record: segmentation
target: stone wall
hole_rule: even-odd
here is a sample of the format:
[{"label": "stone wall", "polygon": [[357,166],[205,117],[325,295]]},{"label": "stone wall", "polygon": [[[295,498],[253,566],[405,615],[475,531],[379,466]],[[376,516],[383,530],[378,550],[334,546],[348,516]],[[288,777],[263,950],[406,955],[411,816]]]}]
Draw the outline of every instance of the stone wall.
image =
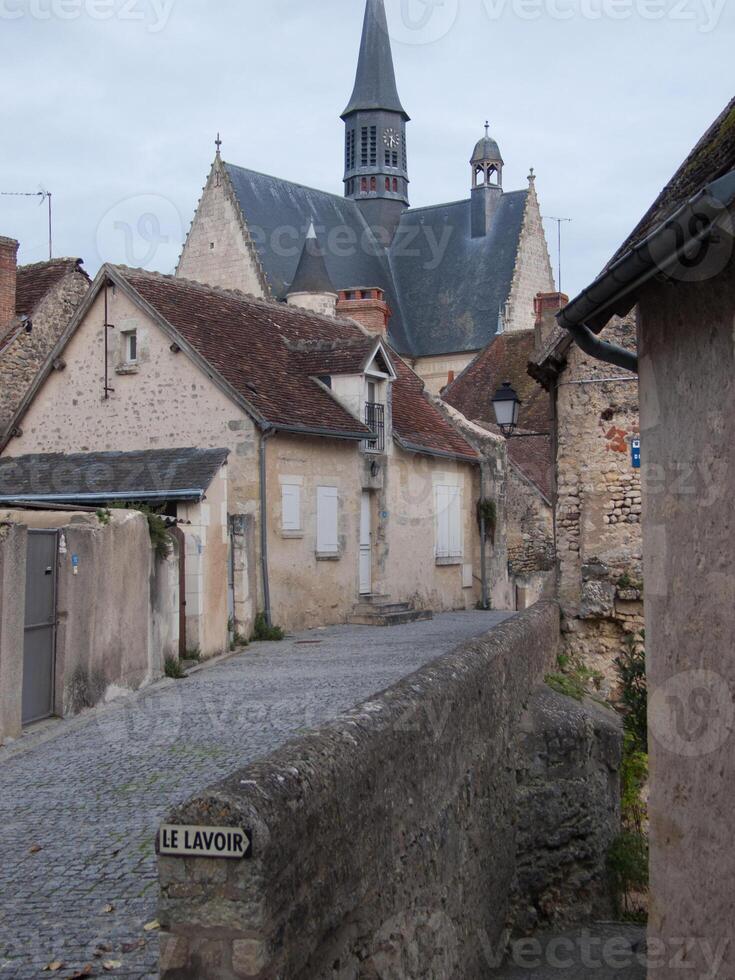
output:
[{"label": "stone wall", "polygon": [[506,313],[505,329],[509,331],[533,329],[535,324],[535,298],[540,293],[548,293],[554,289],[554,279],[543,222],[535,186],[535,178],[529,178],[529,189],[519,247]]},{"label": "stone wall", "polygon": [[548,589],[552,589],[555,581],[556,559],[554,536],[553,510],[550,504],[514,465],[510,464],[508,474],[507,514],[508,528],[508,558],[510,570],[516,588],[523,596],[522,607],[533,604]]},{"label": "stone wall", "polygon": [[518,862],[511,919],[514,934],[525,935],[539,929],[556,928],[611,918],[613,914],[606,863],[609,847],[620,831],[620,768],[622,756],[622,723],[617,713],[589,699],[582,704],[542,686],[535,694],[520,725],[518,740],[518,838],[517,842]]},{"label": "stone wall", "polygon": [[260,297],[270,296],[270,290],[262,267],[222,161],[217,159],[213,166],[199,202],[177,269],[178,276],[215,286],[242,291]]},{"label": "stone wall", "polygon": [[[570,655],[584,657],[590,666],[604,674],[607,689],[615,684],[613,662],[623,648],[627,637],[643,629],[642,589],[641,490],[639,472],[632,466],[632,441],[639,437],[638,384],[626,372],[591,358],[573,344],[567,355],[567,364],[559,376],[557,390],[557,546],[559,565],[559,597],[563,613],[564,648]],[[612,321],[605,331],[606,338],[629,349],[636,349],[636,323],[633,315],[629,319]]]},{"label": "stone wall", "polygon": [[160,859],[162,946],[161,976],[166,980],[203,977],[320,980],[347,980],[354,977],[423,980],[457,977],[474,980],[488,976],[487,951],[498,944],[505,930],[516,866],[516,775],[514,734],[525,705],[554,660],[559,636],[558,607],[544,602],[431,665],[330,724],[287,744],[267,760],[256,763],[176,809],[169,820],[177,825],[234,826],[253,829],[253,856],[251,861],[229,862],[166,857]]},{"label": "stone wall", "polygon": [[0,745],[7,739],[19,738],[22,728],[22,691],[26,574],[27,528],[0,521]]},{"label": "stone wall", "polygon": [[44,298],[32,315],[32,330],[28,333],[23,325],[17,328],[0,354],[0,436],[5,430],[49,354],[59,339],[89,287],[89,279],[79,270],[71,271]]}]

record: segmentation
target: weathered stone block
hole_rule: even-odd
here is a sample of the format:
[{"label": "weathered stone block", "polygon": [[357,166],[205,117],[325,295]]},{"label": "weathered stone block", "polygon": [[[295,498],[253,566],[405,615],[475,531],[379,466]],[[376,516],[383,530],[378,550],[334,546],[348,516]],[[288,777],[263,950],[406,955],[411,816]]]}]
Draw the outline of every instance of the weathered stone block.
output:
[{"label": "weathered stone block", "polygon": [[580,609],[580,619],[613,618],[615,611],[615,587],[612,583],[596,581],[583,582]]}]

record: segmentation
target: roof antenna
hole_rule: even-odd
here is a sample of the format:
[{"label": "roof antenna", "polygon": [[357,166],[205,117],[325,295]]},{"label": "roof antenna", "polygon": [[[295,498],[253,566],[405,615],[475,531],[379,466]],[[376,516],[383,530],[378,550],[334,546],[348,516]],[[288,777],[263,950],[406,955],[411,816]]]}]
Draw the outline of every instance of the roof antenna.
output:
[{"label": "roof antenna", "polygon": [[573,219],[547,216],[547,220],[554,221],[557,223],[558,229],[558,292],[562,294],[562,223],[572,223]]},{"label": "roof antenna", "polygon": [[48,204],[48,234],[49,256],[49,262],[53,257],[52,215],[52,193],[42,189],[36,192],[0,192],[0,196],[29,197],[38,197],[41,199],[39,203],[41,206],[45,200]]}]

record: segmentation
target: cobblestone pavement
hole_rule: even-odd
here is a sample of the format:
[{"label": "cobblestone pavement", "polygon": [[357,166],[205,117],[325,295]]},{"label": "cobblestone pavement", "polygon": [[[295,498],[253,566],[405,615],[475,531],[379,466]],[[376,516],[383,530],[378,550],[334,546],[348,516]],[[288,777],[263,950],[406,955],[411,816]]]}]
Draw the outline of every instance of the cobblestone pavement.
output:
[{"label": "cobblestone pavement", "polygon": [[645,929],[631,925],[606,923],[596,925],[583,930],[573,930],[562,934],[548,935],[515,945],[509,966],[490,972],[488,980],[646,980]]},{"label": "cobblestone pavement", "polygon": [[[169,807],[273,749],[293,735],[333,717],[506,618],[507,614],[471,612],[438,616],[434,621],[386,629],[339,627],[298,635],[280,644],[255,644],[240,656],[205,669],[180,682],[164,681],[143,693],[73,721],[53,723],[0,753],[0,978],[74,977],[89,963],[89,976],[157,977],[158,944],[156,932],[143,928],[155,920],[157,895],[154,836]],[[53,962],[65,964],[58,972],[40,972]],[[121,963],[106,973],[104,964]]]}]

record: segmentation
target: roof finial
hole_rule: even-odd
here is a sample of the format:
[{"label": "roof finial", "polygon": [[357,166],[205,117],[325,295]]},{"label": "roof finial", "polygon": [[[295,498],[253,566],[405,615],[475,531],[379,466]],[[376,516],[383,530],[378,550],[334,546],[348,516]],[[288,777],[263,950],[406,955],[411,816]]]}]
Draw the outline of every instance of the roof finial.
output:
[{"label": "roof finial", "polygon": [[488,120],[486,120],[485,125],[485,134],[486,138],[489,138],[489,131],[490,125]]},{"label": "roof finial", "polygon": [[528,178],[529,182],[531,183],[535,182],[536,178],[535,169],[531,166],[530,171]]},{"label": "roof finial", "polygon": [[221,158],[221,152],[222,142],[219,131],[215,142],[216,148],[216,154],[217,158]]}]

